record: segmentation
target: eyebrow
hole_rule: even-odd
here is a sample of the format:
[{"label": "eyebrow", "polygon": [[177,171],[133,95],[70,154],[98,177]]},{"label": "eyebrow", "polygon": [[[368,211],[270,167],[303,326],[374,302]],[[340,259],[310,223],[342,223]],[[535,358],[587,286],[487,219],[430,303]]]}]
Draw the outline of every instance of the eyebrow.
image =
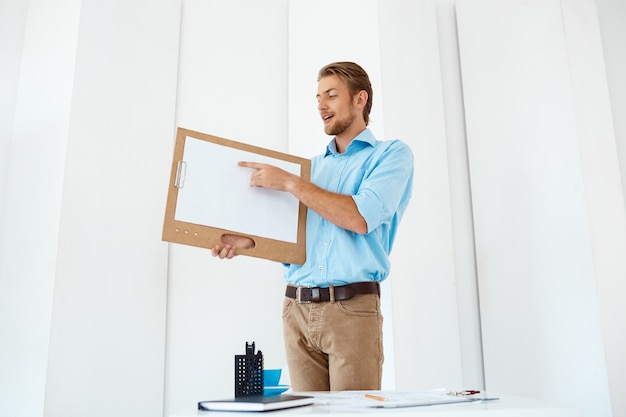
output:
[{"label": "eyebrow", "polygon": [[[322,94],[327,94],[334,90],[337,90],[337,88],[333,87],[331,88],[330,88],[322,92]],[[316,98],[319,98],[321,96],[318,92],[318,94],[316,94]]]}]

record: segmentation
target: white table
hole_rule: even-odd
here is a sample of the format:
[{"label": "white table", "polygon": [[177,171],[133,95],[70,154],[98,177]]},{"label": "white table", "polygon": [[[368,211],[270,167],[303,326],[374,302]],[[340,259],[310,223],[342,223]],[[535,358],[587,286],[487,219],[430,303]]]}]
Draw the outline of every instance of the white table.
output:
[{"label": "white table", "polygon": [[[318,415],[348,417],[358,417],[367,414],[377,414],[385,416],[395,415],[425,417],[583,417],[582,412],[572,407],[552,404],[545,402],[509,396],[489,395],[499,397],[499,400],[482,402],[433,406],[412,407],[393,409],[356,409],[340,405],[313,404],[315,405],[261,413],[265,416],[300,416],[305,415],[314,416]],[[229,417],[249,417],[260,414],[253,412],[233,412],[196,411],[188,413],[173,414],[169,417],[208,417],[212,416]]]}]

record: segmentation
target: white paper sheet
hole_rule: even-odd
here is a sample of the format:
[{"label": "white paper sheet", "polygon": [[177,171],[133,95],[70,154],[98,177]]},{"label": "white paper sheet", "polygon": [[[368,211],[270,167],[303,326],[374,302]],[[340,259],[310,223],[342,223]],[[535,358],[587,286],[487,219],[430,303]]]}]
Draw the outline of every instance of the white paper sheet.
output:
[{"label": "white paper sheet", "polygon": [[302,168],[298,164],[197,139],[187,136],[186,138],[183,158],[185,167],[182,180],[182,185],[179,189],[175,216],[175,220],[235,231],[247,234],[294,243],[297,243],[297,237],[299,201],[289,193],[256,187],[250,187],[250,178],[255,170],[238,166],[239,161],[267,163],[299,176]]}]

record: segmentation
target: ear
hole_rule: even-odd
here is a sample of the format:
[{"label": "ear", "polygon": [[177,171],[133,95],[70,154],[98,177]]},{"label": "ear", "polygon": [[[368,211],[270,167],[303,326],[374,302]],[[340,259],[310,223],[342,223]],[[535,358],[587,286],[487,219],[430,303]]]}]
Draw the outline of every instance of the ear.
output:
[{"label": "ear", "polygon": [[361,90],[355,95],[354,100],[354,104],[356,108],[362,109],[364,108],[367,102],[369,97],[367,91],[363,90]]}]

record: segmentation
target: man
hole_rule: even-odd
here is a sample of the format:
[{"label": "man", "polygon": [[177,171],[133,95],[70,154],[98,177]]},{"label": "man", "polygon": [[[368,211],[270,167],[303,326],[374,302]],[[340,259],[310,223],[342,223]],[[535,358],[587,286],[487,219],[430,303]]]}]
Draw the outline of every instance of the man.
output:
[{"label": "man", "polygon": [[[376,390],[381,388],[383,356],[379,282],[387,277],[390,269],[389,256],[400,220],[411,198],[413,173],[413,154],[402,141],[378,141],[367,127],[372,103],[372,90],[368,75],[359,65],[349,62],[336,62],[321,68],[318,77],[318,108],[326,134],[334,136],[328,145],[325,153],[312,159],[311,182],[270,165],[250,162],[239,162],[240,166],[254,169],[249,185],[291,193],[308,207],[306,249],[307,257],[304,265],[286,265],[285,278],[288,284],[283,312],[284,339],[293,391],[356,390]],[[235,257],[237,248],[253,247],[254,243],[245,237],[229,235],[212,250],[212,255],[223,259]]]}]

